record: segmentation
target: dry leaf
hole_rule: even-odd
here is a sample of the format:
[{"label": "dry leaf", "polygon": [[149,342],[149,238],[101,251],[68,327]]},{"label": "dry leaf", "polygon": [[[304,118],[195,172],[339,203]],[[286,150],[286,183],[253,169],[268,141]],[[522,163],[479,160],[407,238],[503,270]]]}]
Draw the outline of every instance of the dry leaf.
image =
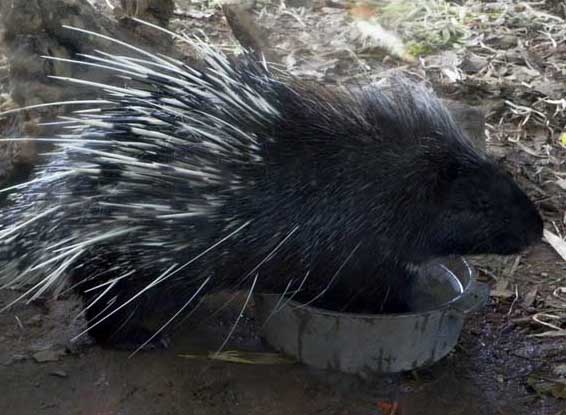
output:
[{"label": "dry leaf", "polygon": [[562,259],[566,261],[566,242],[561,238],[555,234],[545,229],[544,232],[544,238],[554,249],[561,257]]},{"label": "dry leaf", "polygon": [[296,362],[296,361],[281,354],[277,353],[269,353],[251,352],[237,351],[233,350],[231,351],[226,351],[218,353],[214,352],[199,354],[181,354],[178,356],[189,359],[197,359],[214,360],[234,363],[258,365],[265,364],[269,365],[282,364],[291,364]]},{"label": "dry leaf", "polygon": [[404,44],[398,35],[385,29],[377,23],[363,20],[358,20],[354,22],[354,29],[357,33],[357,37],[363,48],[380,48],[385,50],[401,59],[412,60],[412,59],[407,52]]},{"label": "dry leaf", "polygon": [[491,297],[500,298],[505,298],[503,299],[511,298],[515,296],[515,292],[510,290],[491,290],[490,295]]},{"label": "dry leaf", "polygon": [[490,295],[491,297],[502,298],[506,299],[507,298],[511,298],[515,296],[515,292],[512,290],[508,289],[509,285],[510,285],[508,280],[504,278],[499,278],[501,279],[498,279],[497,283],[493,290],[491,290]]},{"label": "dry leaf", "polygon": [[559,178],[555,183],[563,190],[566,190],[566,179]]},{"label": "dry leaf", "polygon": [[549,379],[542,376],[532,375],[528,377],[527,383],[540,395],[550,395],[558,399],[566,399],[566,381],[559,379]]},{"label": "dry leaf", "polygon": [[354,19],[363,20],[369,20],[373,18],[377,15],[376,10],[375,8],[368,5],[360,5],[354,7],[350,9],[350,14]]},{"label": "dry leaf", "polygon": [[532,306],[534,304],[538,291],[538,287],[533,287],[525,296],[521,304],[524,308],[528,308]]}]

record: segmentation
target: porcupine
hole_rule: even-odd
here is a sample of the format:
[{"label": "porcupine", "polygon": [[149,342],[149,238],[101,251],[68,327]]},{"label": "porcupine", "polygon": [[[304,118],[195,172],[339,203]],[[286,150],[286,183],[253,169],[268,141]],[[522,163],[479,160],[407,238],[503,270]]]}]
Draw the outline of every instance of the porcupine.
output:
[{"label": "porcupine", "polygon": [[[302,300],[326,298],[342,301],[354,298],[359,310],[380,303],[385,311],[403,311],[405,294],[416,268],[428,260],[449,255],[517,253],[541,239],[543,222],[534,205],[507,173],[474,147],[435,94],[422,84],[397,74],[384,83],[363,88],[331,87],[278,74],[249,52],[234,59],[198,40],[186,39],[203,56],[200,69],[123,44],[140,55],[136,58],[99,53],[84,57],[83,64],[113,71],[136,82],[134,86],[93,85],[105,93],[92,110],[77,113],[70,133],[56,138],[60,148],[29,182],[16,187],[10,206],[3,210],[0,238],[2,277],[6,286],[32,286],[22,297],[33,297],[71,285],[83,298],[90,334],[100,343],[129,348],[160,341],[140,324],[145,314],[169,315],[189,308],[200,296],[223,289],[284,293],[297,292]],[[66,79],[71,82],[94,86],[86,80]]]}]

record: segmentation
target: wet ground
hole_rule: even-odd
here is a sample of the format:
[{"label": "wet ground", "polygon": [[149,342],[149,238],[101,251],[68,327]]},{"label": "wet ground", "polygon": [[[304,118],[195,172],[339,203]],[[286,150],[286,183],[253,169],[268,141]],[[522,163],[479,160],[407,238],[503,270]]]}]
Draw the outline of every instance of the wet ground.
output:
[{"label": "wet ground", "polygon": [[[398,402],[397,414],[408,415],[455,414],[462,415],[564,415],[565,401],[535,391],[528,382],[552,379],[552,370],[566,363],[566,344],[563,340],[530,338],[525,334],[533,332],[515,318],[522,311],[508,313],[511,303],[499,304],[493,297],[490,305],[470,319],[455,351],[433,367],[398,376],[386,376],[369,379],[310,369],[299,364],[280,363],[269,365],[240,364],[183,357],[188,354],[204,356],[219,346],[240,309],[237,302],[212,318],[208,318],[225,299],[221,296],[212,300],[177,332],[169,350],[140,353],[130,358],[127,352],[104,349],[92,345],[85,336],[71,346],[69,339],[81,329],[81,320],[72,321],[79,309],[73,299],[51,303],[18,306],[10,312],[0,315],[0,415],[54,414],[117,415],[230,414],[278,414],[372,415],[392,413],[387,402]],[[255,331],[252,306],[240,323],[227,349],[231,350],[268,351]],[[541,258],[540,264],[548,269],[553,253],[542,245],[527,260],[534,264]],[[0,306],[16,296],[15,292],[0,292]]]}]

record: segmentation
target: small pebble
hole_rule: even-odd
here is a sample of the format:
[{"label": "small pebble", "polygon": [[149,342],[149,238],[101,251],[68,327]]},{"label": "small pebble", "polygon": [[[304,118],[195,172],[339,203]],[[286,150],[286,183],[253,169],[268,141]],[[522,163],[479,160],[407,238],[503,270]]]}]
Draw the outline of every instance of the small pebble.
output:
[{"label": "small pebble", "polygon": [[15,363],[23,361],[27,359],[29,357],[24,354],[15,354],[13,355],[2,364],[5,366],[9,366]]},{"label": "small pebble", "polygon": [[564,377],[566,378],[566,364],[560,364],[556,366],[555,366],[553,370],[553,373],[559,376]]},{"label": "small pebble", "polygon": [[461,67],[462,70],[467,73],[476,73],[485,67],[488,63],[487,59],[474,54],[470,54],[470,55],[465,57],[462,62]]},{"label": "small pebble", "polygon": [[32,326],[36,326],[41,325],[42,321],[42,316],[39,314],[36,315],[29,319],[28,324]]},{"label": "small pebble", "polygon": [[63,378],[67,378],[68,376],[68,374],[63,370],[57,370],[49,373],[50,376],[58,377]]},{"label": "small pebble", "polygon": [[504,35],[500,37],[495,39],[493,43],[499,48],[502,49],[510,49],[516,46],[517,46],[517,40],[516,36],[512,35]]},{"label": "small pebble", "polygon": [[61,352],[52,350],[45,350],[43,351],[37,352],[32,355],[33,359],[37,362],[39,363],[48,362],[58,361],[61,354]]}]

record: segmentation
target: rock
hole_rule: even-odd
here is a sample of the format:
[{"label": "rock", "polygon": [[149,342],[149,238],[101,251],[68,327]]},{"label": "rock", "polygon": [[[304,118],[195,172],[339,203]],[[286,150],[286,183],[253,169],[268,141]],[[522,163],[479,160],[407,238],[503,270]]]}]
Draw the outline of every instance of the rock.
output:
[{"label": "rock", "polygon": [[481,108],[453,100],[443,99],[443,102],[452,115],[457,124],[466,132],[476,147],[482,151],[486,151],[485,120],[485,113]]},{"label": "rock", "polygon": [[68,374],[63,370],[57,370],[49,373],[50,376],[58,377],[63,378],[67,378],[68,376]]},{"label": "rock", "polygon": [[37,326],[41,325],[42,321],[42,315],[38,314],[28,320],[27,324],[31,326]]},{"label": "rock", "polygon": [[550,79],[535,79],[531,84],[532,89],[541,94],[552,99],[559,99],[566,94],[566,89],[562,81],[560,83]]},{"label": "rock", "polygon": [[[233,6],[237,6],[240,10],[249,11],[253,10],[253,9],[256,5],[256,0],[224,0],[222,3],[223,7],[224,5]],[[297,6],[293,6],[291,2],[287,1],[285,6],[292,7],[299,7]]]},{"label": "rock", "polygon": [[34,360],[38,363],[51,362],[58,361],[60,357],[60,356],[64,354],[62,351],[50,350],[44,350],[34,353],[32,356]]},{"label": "rock", "polygon": [[284,3],[289,7],[293,7],[297,8],[300,7],[311,8],[313,5],[313,0],[288,0]]},{"label": "rock", "polygon": [[527,83],[531,81],[541,77],[540,71],[523,66],[516,66],[511,72],[512,75],[506,78],[516,80],[520,82],[525,82]]},{"label": "rock", "polygon": [[173,0],[120,0],[120,7],[118,12],[128,17],[133,17],[148,21],[154,21],[159,25],[163,27],[167,27],[175,9],[175,5]]},{"label": "rock", "polygon": [[472,53],[471,53],[464,57],[460,65],[460,69],[466,73],[471,74],[476,73],[483,69],[488,63],[488,60],[485,58]]},{"label": "rock", "polygon": [[514,35],[502,35],[504,36],[495,37],[491,39],[490,44],[494,45],[499,49],[509,49],[513,48],[518,45],[517,44],[517,37]]},{"label": "rock", "polygon": [[[91,31],[160,53],[167,53],[174,58],[180,57],[180,53],[172,53],[174,43],[167,34],[136,24],[131,28],[126,22],[133,22],[126,18],[119,21],[124,23],[117,26],[114,21],[102,14],[87,0],[12,0],[0,2],[0,23],[5,27],[3,45],[10,63],[10,75],[11,93],[16,104],[20,106],[78,98],[90,91],[94,93],[97,87],[73,86],[66,83],[59,83],[47,77],[53,75],[83,78],[95,82],[112,84],[118,82],[112,74],[95,69],[60,61],[47,61],[38,57],[46,55],[67,59],[79,53],[91,54],[96,50],[103,50],[110,53],[123,54],[123,47],[98,37],[81,35],[62,26],[67,25]],[[173,0],[162,1],[152,0],[123,0],[123,2],[134,15],[164,27],[172,15],[174,4]],[[160,43],[160,39],[166,39],[166,43]]]},{"label": "rock", "polygon": [[122,27],[134,34],[137,39],[143,39],[144,42],[163,45],[171,45],[170,36],[166,33],[154,29],[145,25],[140,24],[130,19],[136,18],[156,25],[163,28],[168,28],[170,21],[174,14],[175,8],[174,0],[120,0],[120,6],[114,9],[114,14]]},{"label": "rock", "polygon": [[24,354],[23,354],[15,353],[17,354],[13,354],[8,360],[3,363],[4,366],[9,366],[15,363],[24,361],[28,359],[28,356]]},{"label": "rock", "polygon": [[[20,178],[25,178],[31,169],[36,164],[38,153],[36,143],[32,140],[16,141],[0,139],[0,186],[7,186],[11,185],[13,180]],[[21,115],[17,115],[9,117],[0,123],[0,129],[3,137],[29,137],[34,136],[31,134],[27,135],[27,130],[26,125]]]}]

